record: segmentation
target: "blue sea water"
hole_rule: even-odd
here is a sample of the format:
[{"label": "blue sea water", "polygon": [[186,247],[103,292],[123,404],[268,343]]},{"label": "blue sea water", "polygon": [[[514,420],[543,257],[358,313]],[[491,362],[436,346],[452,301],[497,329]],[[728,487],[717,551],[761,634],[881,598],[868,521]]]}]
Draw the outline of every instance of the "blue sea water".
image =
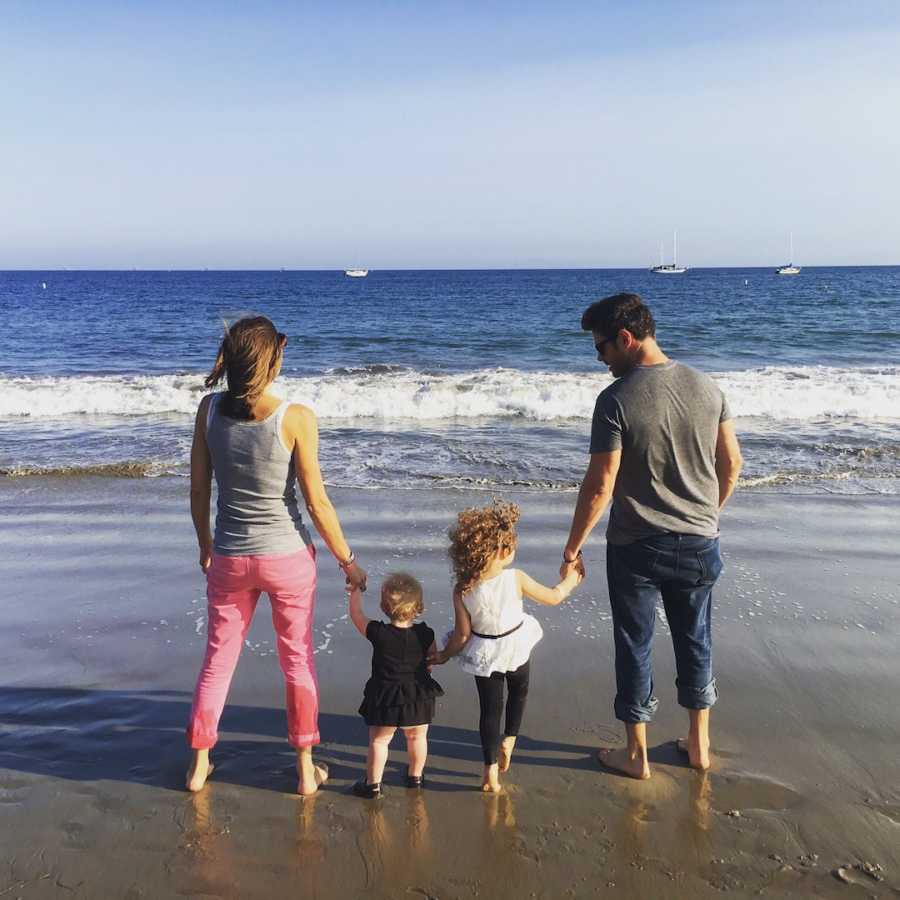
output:
[{"label": "blue sea water", "polygon": [[149,272],[21,271],[0,273],[0,311],[4,325],[0,374],[0,469],[9,474],[64,471],[185,475],[193,417],[225,323],[247,313],[268,315],[290,338],[278,393],[312,406],[320,417],[322,466],[329,483],[361,487],[569,488],[577,484],[585,467],[590,415],[596,395],[611,380],[579,326],[581,310],[594,299],[622,290],[638,291],[655,312],[660,344],[669,355],[712,374],[729,397],[746,457],[742,489],[900,493],[900,267],[807,268],[796,278],[761,269],[693,270],[682,276],[663,276],[640,270],[374,271],[365,279],[349,279],[340,272]]}]

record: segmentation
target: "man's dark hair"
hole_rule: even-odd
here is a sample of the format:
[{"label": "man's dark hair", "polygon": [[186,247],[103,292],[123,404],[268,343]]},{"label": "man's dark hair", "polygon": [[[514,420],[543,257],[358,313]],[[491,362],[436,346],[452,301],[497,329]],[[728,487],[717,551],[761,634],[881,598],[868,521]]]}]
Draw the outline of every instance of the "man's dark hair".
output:
[{"label": "man's dark hair", "polygon": [[599,300],[590,305],[582,315],[581,326],[584,331],[596,331],[611,339],[615,339],[621,329],[627,329],[638,341],[648,337],[655,337],[656,328],[655,321],[649,309],[643,302],[639,295],[632,293],[620,293]]}]

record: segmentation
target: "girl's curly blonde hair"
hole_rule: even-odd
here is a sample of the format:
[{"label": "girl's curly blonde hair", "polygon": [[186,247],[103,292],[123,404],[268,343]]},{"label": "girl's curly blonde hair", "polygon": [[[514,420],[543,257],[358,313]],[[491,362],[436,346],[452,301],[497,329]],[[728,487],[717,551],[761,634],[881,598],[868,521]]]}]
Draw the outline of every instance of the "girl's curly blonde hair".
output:
[{"label": "girl's curly blonde hair", "polygon": [[459,513],[456,525],[449,530],[450,547],[448,552],[456,579],[456,588],[462,595],[472,589],[498,553],[514,550],[517,544],[515,525],[521,516],[517,504],[496,502],[481,508],[469,508]]}]

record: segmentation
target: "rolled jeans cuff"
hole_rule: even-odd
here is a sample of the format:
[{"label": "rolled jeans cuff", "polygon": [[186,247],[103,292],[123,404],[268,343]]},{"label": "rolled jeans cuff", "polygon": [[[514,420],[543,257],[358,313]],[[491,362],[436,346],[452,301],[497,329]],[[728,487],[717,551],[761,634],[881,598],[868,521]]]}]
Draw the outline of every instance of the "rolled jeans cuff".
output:
[{"label": "rolled jeans cuff", "polygon": [[713,677],[705,687],[699,688],[683,685],[676,680],[678,704],[684,708],[697,710],[710,708],[715,704],[718,698],[717,680]]},{"label": "rolled jeans cuff", "polygon": [[651,722],[658,708],[659,701],[652,693],[643,703],[629,702],[616,697],[614,708],[616,718],[622,722],[630,724],[647,723]]}]

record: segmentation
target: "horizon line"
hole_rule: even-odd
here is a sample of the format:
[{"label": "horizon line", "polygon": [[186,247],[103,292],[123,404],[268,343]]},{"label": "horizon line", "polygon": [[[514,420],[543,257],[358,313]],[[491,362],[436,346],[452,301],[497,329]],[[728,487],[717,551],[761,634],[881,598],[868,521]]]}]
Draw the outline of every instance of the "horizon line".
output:
[{"label": "horizon line", "polygon": [[[0,273],[97,272],[121,273],[136,272],[169,273],[179,272],[190,273],[225,273],[248,272],[297,273],[343,273],[347,270],[342,267],[312,268],[302,267],[259,267],[239,268],[201,267],[118,267],[64,266],[58,265],[47,267],[0,268]],[[609,271],[652,272],[653,267],[647,266],[491,266],[427,267],[398,267],[368,268],[369,275],[375,272],[463,272],[494,271],[498,272],[531,271]],[[694,271],[746,270],[774,271],[785,263],[765,265],[687,266],[685,274]],[[900,262],[888,263],[803,264],[799,269],[880,268],[900,268]]]}]

